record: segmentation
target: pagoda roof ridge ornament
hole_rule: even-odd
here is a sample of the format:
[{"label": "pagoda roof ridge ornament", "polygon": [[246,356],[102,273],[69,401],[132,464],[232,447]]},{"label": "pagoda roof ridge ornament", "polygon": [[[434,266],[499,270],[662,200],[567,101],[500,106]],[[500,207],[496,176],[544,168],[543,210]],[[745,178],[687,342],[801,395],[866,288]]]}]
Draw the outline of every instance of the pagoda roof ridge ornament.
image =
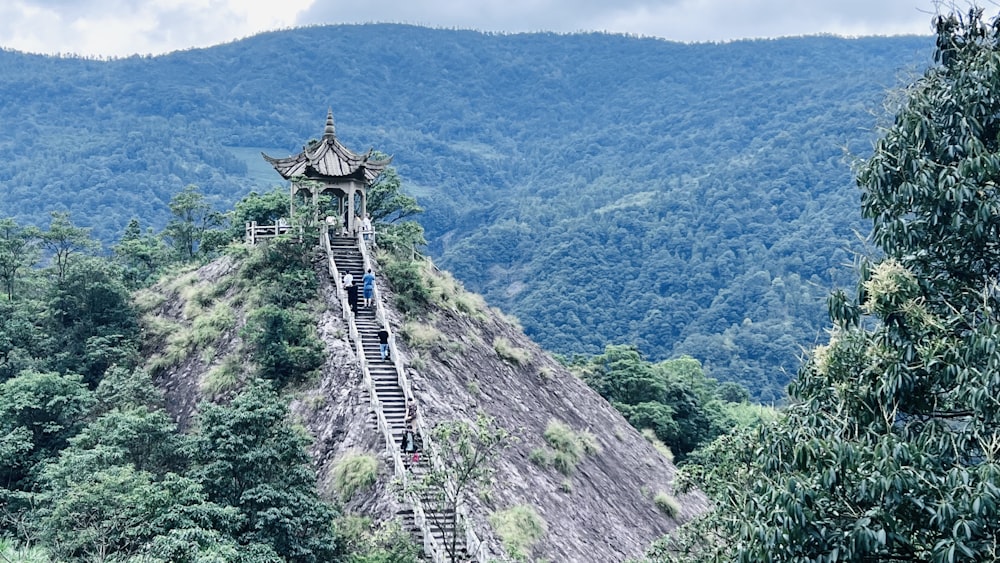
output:
[{"label": "pagoda roof ridge ornament", "polygon": [[328,111],[324,133],[324,139],[331,138],[335,138],[335,127],[332,109],[332,106]]}]

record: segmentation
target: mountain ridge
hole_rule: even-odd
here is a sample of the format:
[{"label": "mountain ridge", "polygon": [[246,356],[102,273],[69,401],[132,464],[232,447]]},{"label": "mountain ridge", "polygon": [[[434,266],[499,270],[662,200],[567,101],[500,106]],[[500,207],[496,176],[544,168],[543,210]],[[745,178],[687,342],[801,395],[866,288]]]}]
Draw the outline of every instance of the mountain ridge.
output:
[{"label": "mountain ridge", "polygon": [[[222,208],[251,190],[277,185],[249,172],[246,147],[285,147],[289,154],[322,131],[322,113],[333,106],[340,138],[360,151],[372,146],[391,154],[408,188],[420,197],[431,256],[491,302],[521,319],[529,335],[559,354],[598,353],[606,343],[633,342],[654,359],[693,354],[714,378],[744,383],[759,401],[781,401],[802,347],[813,343],[824,327],[823,301],[829,288],[846,284],[855,231],[865,233],[844,153],[864,155],[886,90],[930,59],[931,41],[924,37],[842,39],[827,36],[692,45],[609,34],[487,34],[392,24],[366,24],[271,32],[210,48],[105,61],[0,53],[0,120],[17,125],[0,131],[0,149],[9,156],[1,171],[0,213],[39,225],[50,210],[66,210],[103,240],[114,241],[132,215],[157,229],[167,221],[169,196],[193,182]],[[609,279],[630,280],[612,300],[604,287]]]}]

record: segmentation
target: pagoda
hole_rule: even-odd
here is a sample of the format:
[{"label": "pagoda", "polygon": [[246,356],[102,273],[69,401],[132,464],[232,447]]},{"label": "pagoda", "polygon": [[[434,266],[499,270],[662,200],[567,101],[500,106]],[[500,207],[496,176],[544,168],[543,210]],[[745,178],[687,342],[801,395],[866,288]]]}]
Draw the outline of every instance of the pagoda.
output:
[{"label": "pagoda", "polygon": [[299,154],[283,158],[274,158],[262,152],[263,157],[285,179],[291,182],[291,201],[293,206],[297,194],[302,193],[311,198],[315,207],[320,195],[331,194],[337,203],[337,216],[341,218],[348,233],[355,233],[359,220],[367,214],[367,190],[390,163],[391,157],[383,159],[373,158],[373,148],[361,156],[348,149],[336,138],[332,108],[328,112],[323,138],[319,141],[311,140]]}]

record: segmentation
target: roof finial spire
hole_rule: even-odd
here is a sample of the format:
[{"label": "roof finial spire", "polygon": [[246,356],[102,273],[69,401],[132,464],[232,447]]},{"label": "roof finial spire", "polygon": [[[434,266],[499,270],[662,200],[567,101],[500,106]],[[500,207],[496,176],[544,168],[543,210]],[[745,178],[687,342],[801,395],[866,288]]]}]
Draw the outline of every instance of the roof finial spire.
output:
[{"label": "roof finial spire", "polygon": [[335,135],[334,119],[333,118],[332,108],[329,108],[326,123],[324,134],[324,138],[333,138]]}]

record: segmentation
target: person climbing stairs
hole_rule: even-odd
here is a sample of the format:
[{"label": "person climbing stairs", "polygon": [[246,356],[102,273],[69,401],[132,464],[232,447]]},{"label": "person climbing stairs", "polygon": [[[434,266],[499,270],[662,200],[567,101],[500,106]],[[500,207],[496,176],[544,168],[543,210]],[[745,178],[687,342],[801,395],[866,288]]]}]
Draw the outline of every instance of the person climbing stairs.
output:
[{"label": "person climbing stairs", "polygon": [[[377,303],[370,307],[359,307],[354,320],[377,398],[394,441],[394,447],[398,450],[404,431],[408,425],[406,395],[400,384],[393,357],[382,359],[378,333],[382,329],[376,315]],[[455,535],[456,545],[456,561],[469,561],[469,555],[466,551],[464,532],[455,529],[454,512],[438,507],[426,497],[421,504],[432,534],[441,546],[445,546]],[[332,257],[341,276],[350,271],[354,280],[361,280],[365,269],[363,256],[358,247],[358,241],[352,237],[330,236],[330,248]],[[422,532],[415,523],[413,508],[407,508],[397,513],[403,521],[404,528],[412,530],[416,528],[414,535],[422,543]],[[409,467],[412,478],[418,479],[430,469],[430,460],[426,452],[421,452],[418,462]]]}]

